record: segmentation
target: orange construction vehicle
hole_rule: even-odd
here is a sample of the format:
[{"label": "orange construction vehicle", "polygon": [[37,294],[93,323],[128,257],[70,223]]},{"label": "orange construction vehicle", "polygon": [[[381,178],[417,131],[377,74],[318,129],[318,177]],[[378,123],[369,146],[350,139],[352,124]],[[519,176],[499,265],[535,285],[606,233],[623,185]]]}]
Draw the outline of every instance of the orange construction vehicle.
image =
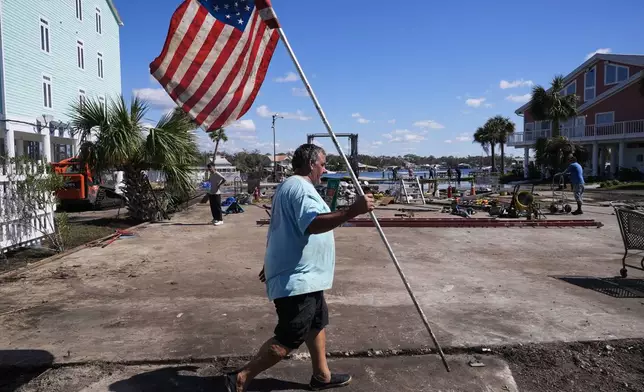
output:
[{"label": "orange construction vehicle", "polygon": [[99,195],[101,187],[99,177],[93,175],[88,165],[84,165],[85,167],[81,169],[81,164],[77,157],[73,157],[52,164],[54,171],[65,179],[65,184],[63,189],[57,191],[56,195],[61,204],[65,205],[76,204],[86,204],[93,205],[97,204],[97,198]]}]

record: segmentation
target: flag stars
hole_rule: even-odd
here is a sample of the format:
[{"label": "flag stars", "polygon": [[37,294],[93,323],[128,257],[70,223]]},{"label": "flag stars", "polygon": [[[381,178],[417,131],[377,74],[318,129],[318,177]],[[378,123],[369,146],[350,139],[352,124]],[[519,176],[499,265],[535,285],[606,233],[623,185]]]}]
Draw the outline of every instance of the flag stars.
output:
[{"label": "flag stars", "polygon": [[246,5],[245,9],[246,11],[250,11],[251,8],[247,5]]},{"label": "flag stars", "polygon": [[242,19],[238,19],[238,22],[240,25],[243,24],[243,20]]},{"label": "flag stars", "polygon": [[217,12],[220,10],[220,7],[217,5],[214,6],[214,11]]},{"label": "flag stars", "polygon": [[231,17],[231,16],[232,15],[228,14],[224,16],[228,19],[232,18]]},{"label": "flag stars", "polygon": [[228,4],[224,4],[224,8],[227,9],[230,7]]}]

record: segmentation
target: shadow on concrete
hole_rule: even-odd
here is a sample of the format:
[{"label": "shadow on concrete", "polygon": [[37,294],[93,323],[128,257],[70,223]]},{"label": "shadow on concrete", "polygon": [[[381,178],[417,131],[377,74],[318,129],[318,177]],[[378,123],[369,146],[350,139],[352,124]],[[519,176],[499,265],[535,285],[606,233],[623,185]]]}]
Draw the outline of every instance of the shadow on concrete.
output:
[{"label": "shadow on concrete", "polygon": [[[200,376],[196,373],[199,368],[196,366],[182,366],[180,367],[167,367],[144,373],[133,376],[128,379],[116,382],[109,386],[109,392],[129,392],[133,391],[144,392],[226,392],[223,376]],[[301,390],[309,390],[308,385],[300,383],[279,380],[272,378],[255,379],[247,390],[267,392],[272,391]],[[190,371],[194,374],[185,374]]]},{"label": "shadow on concrete", "polygon": [[28,383],[50,367],[55,357],[47,351],[41,350],[32,350],[26,349],[24,350],[0,350],[0,392],[12,392],[18,389],[19,387]]},{"label": "shadow on concrete", "polygon": [[604,278],[581,276],[553,276],[555,278],[580,287],[598,292],[616,298],[644,298],[644,279],[638,279]]}]

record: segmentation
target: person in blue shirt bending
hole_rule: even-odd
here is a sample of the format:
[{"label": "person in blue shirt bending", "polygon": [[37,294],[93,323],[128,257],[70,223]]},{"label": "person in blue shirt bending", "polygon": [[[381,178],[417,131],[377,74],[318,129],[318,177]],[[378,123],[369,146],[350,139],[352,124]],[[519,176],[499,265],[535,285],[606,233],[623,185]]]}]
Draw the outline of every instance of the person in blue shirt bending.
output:
[{"label": "person in blue shirt bending", "polygon": [[583,170],[582,166],[578,163],[576,158],[571,155],[568,160],[569,161],[569,165],[564,174],[569,174],[576,202],[578,207],[576,211],[572,212],[573,215],[579,215],[583,214],[582,209],[584,188],[585,182],[583,176]]},{"label": "person in blue shirt bending", "polygon": [[290,177],[279,185],[273,198],[264,267],[260,273],[260,280],[266,283],[268,299],[274,303],[278,319],[273,337],[264,343],[255,358],[242,368],[225,376],[226,392],[244,392],[254,377],[276,364],[305,343],[311,355],[313,374],[309,386],[313,391],[344,386],[351,382],[351,375],[331,373],[326,360],[326,336],[325,329],[328,324],[328,311],[323,292],[332,287],[335,263],[335,248],[333,230],[354,217],[374,210],[374,197],[370,194],[360,197],[346,210],[332,212],[315,188],[326,171],[326,155],[323,149],[313,144],[304,144],[295,151],[292,162],[295,175]]}]

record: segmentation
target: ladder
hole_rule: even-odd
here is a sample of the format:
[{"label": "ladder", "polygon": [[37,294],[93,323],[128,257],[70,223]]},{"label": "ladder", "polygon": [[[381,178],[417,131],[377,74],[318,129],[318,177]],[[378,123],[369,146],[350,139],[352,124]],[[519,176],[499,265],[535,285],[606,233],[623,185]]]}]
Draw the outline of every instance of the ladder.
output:
[{"label": "ladder", "polygon": [[409,204],[413,202],[421,201],[423,205],[426,203],[425,197],[424,197],[420,183],[417,177],[410,179],[400,178],[399,190],[398,195],[401,203],[405,204]]}]

